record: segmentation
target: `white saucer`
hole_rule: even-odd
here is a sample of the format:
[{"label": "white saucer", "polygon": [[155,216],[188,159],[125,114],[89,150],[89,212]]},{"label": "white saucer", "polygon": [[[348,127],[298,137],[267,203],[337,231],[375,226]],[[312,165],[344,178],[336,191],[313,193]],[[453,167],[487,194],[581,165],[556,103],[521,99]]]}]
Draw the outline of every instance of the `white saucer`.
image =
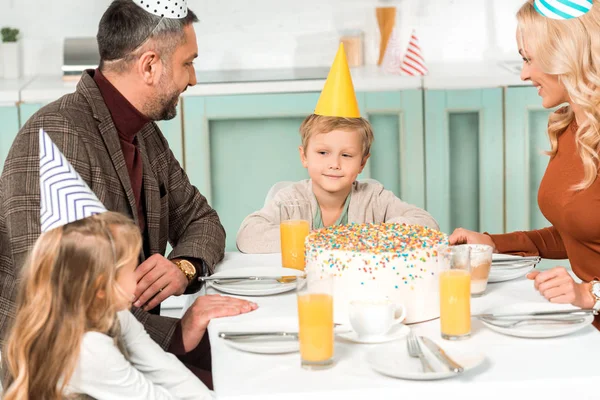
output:
[{"label": "white saucer", "polygon": [[406,325],[402,324],[394,325],[387,334],[380,336],[367,338],[363,338],[359,337],[357,333],[352,330],[345,332],[336,332],[336,335],[341,338],[357,343],[368,344],[384,343],[400,339],[408,335],[410,330]]},{"label": "white saucer", "polygon": [[[583,322],[575,324],[550,324],[544,323],[534,324],[518,325],[510,328],[497,326],[483,320],[479,320],[490,329],[500,333],[512,336],[528,338],[546,338],[567,335],[582,329],[593,323],[594,315],[582,316]],[[522,313],[543,311],[574,310],[579,309],[570,305],[560,304],[548,303],[521,303],[487,309],[482,313],[491,313],[495,314],[510,313]]]},{"label": "white saucer", "polygon": [[420,362],[418,358],[409,357],[406,342],[395,343],[377,347],[368,354],[367,359],[370,366],[377,372],[387,376],[404,379],[413,380],[433,380],[444,379],[463,375],[479,366],[485,359],[484,355],[469,348],[467,342],[459,343],[461,342],[451,343],[440,339],[435,342],[442,347],[448,355],[464,368],[464,372],[460,374],[453,373],[433,355],[426,346],[420,345],[425,356],[434,370],[434,372],[430,372],[424,373]]},{"label": "white saucer", "polygon": [[[296,287],[296,282],[285,283],[281,283],[275,279],[271,280],[249,281],[230,283],[224,281],[220,283],[210,281],[210,286],[218,291],[234,295],[249,296],[258,296],[278,294],[294,290]],[[212,277],[249,276],[272,276],[276,277],[283,276],[299,276],[305,272],[299,270],[279,267],[249,267],[243,268],[230,269],[213,274]]]}]

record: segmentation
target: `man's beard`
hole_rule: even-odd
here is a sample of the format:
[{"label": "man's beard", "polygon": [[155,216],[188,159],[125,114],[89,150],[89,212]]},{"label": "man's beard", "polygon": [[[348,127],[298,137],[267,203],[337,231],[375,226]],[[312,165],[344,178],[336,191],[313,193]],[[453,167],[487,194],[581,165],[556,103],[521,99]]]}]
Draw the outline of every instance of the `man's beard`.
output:
[{"label": "man's beard", "polygon": [[158,92],[157,96],[151,104],[148,104],[148,109],[147,114],[148,118],[154,121],[169,120],[173,119],[177,114],[177,106],[179,97],[181,93],[173,83],[170,76],[165,76],[158,85]]}]

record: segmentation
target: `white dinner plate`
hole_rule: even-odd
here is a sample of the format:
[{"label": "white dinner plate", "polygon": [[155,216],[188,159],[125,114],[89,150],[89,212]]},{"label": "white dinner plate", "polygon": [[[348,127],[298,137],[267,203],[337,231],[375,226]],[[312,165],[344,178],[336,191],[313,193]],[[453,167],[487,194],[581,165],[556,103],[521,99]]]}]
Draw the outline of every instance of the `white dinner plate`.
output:
[{"label": "white dinner plate", "polygon": [[420,362],[418,358],[410,357],[407,348],[406,341],[380,346],[370,352],[367,357],[368,362],[371,367],[379,373],[392,377],[411,380],[433,380],[444,379],[462,375],[478,367],[485,359],[484,355],[469,348],[467,342],[461,342],[451,343],[440,339],[435,341],[438,345],[442,347],[447,354],[464,368],[464,372],[460,374],[453,373],[433,355],[426,346],[421,343],[421,347],[427,360],[435,371],[424,373]]},{"label": "white dinner plate", "polygon": [[256,338],[248,339],[226,340],[224,341],[231,347],[243,351],[262,354],[281,354],[297,352],[299,351],[299,343],[296,338],[288,337],[276,337],[262,338],[258,337]]},{"label": "white dinner plate", "polygon": [[[583,322],[574,324],[567,324],[555,323],[549,324],[545,322],[532,324],[522,324],[511,327],[500,327],[484,320],[480,320],[486,327],[497,332],[508,335],[526,338],[546,338],[567,335],[583,329],[592,323],[595,317],[592,314],[587,316],[582,316]],[[545,311],[572,310],[577,310],[577,308],[570,305],[562,304],[554,304],[549,303],[520,303],[509,305],[496,307],[485,310],[483,313],[501,314],[508,313],[523,313]]]},{"label": "white dinner plate", "polygon": [[[291,337],[280,337],[270,336],[268,337],[259,337],[248,339],[226,339],[218,338],[229,346],[236,349],[247,352],[263,354],[281,354],[299,352],[299,343],[297,338]],[[246,321],[242,323],[235,323],[219,325],[217,332],[266,332],[273,331],[298,332],[298,322],[296,318],[287,317],[285,318],[269,318],[250,321]]]},{"label": "white dinner plate", "polygon": [[502,282],[519,278],[526,275],[528,273],[535,267],[535,263],[527,263],[523,266],[517,267],[512,266],[508,267],[500,266],[496,266],[492,265],[488,279],[488,282],[492,283],[497,282]]},{"label": "white dinner plate", "polygon": [[[296,282],[280,283],[275,278],[272,280],[248,281],[227,283],[226,281],[220,282],[209,282],[210,286],[216,290],[229,294],[245,296],[258,296],[278,294],[294,290],[296,287]],[[246,268],[239,268],[218,272],[212,275],[212,277],[249,276],[271,276],[275,277],[284,276],[299,276],[305,273],[299,270],[279,267],[248,267]]]},{"label": "white dinner plate", "polygon": [[352,342],[364,344],[371,344],[384,343],[404,338],[410,333],[410,328],[403,324],[399,324],[393,326],[387,334],[375,337],[363,338],[359,337],[356,332],[352,330],[343,332],[336,332],[336,335],[339,337]]}]

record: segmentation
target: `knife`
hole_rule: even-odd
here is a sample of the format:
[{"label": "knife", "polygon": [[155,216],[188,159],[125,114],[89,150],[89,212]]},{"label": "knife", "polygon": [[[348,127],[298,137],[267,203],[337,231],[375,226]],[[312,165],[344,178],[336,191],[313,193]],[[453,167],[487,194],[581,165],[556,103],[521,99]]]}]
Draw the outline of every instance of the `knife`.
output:
[{"label": "knife", "polygon": [[477,318],[492,319],[511,319],[528,318],[532,319],[565,315],[563,316],[579,316],[596,315],[597,311],[593,309],[577,309],[575,310],[566,310],[548,311],[544,311],[527,313],[489,314],[475,314],[471,316]]},{"label": "knife", "polygon": [[508,258],[496,258],[492,260],[492,265],[510,263],[508,264],[516,263],[520,263],[528,261],[537,262],[541,261],[541,258],[538,256],[526,256],[528,257]]},{"label": "knife", "polygon": [[465,370],[461,365],[457,363],[451,358],[447,355],[445,351],[429,338],[422,336],[420,336],[421,341],[427,346],[432,353],[454,373],[461,373]]},{"label": "knife", "polygon": [[258,337],[270,337],[268,336],[277,337],[287,337],[295,339],[298,339],[298,332],[286,332],[282,331],[280,332],[219,332],[218,337],[225,339],[229,339],[233,340],[238,339],[246,339]]},{"label": "knife", "polygon": [[225,277],[211,276],[206,277],[198,277],[198,280],[203,282],[218,281],[225,281],[248,280],[252,281],[271,280],[280,280],[285,283],[294,281],[298,278],[295,276],[229,276]]}]

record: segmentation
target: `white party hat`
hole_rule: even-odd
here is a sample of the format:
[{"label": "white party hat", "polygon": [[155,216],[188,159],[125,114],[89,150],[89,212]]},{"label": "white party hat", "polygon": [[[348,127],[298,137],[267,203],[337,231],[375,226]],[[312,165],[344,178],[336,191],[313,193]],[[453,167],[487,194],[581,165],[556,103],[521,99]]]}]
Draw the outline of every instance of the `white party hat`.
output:
[{"label": "white party hat", "polygon": [[44,130],[40,129],[39,135],[40,157],[40,198],[41,207],[40,216],[42,233],[66,224],[97,214],[108,211],[68,161]]},{"label": "white party hat", "polygon": [[166,18],[179,19],[186,17],[188,13],[187,0],[133,0],[133,2],[148,12],[157,16]]}]

